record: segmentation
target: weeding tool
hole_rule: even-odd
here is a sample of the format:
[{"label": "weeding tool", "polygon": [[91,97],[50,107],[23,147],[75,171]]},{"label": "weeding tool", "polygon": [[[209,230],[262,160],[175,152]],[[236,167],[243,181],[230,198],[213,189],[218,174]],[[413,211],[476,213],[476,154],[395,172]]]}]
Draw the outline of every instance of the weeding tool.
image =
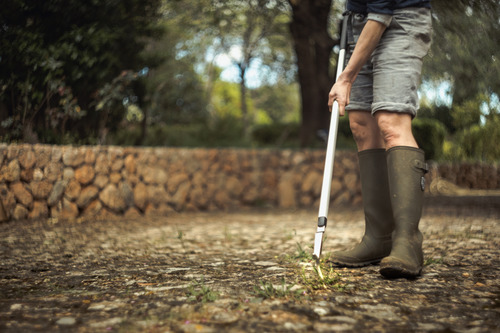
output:
[{"label": "weeding tool", "polygon": [[[335,152],[339,118],[339,110],[337,101],[334,101],[332,108],[330,124],[327,145],[324,170],[319,209],[317,230],[315,235],[313,257],[316,261],[318,268],[318,273],[322,275],[319,269],[320,258],[322,250],[323,237],[326,229],[330,198],[331,187]],[[344,69],[345,55],[345,51],[347,43],[347,31],[348,15],[344,15],[342,23],[342,26],[340,42],[340,48],[337,65],[336,81]]]}]

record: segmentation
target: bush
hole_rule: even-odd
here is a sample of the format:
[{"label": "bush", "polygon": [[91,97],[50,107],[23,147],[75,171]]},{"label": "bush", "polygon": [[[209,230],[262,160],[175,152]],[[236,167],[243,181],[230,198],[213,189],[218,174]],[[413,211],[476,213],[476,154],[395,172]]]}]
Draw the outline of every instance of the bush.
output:
[{"label": "bush", "polygon": [[342,149],[357,149],[356,144],[353,137],[352,132],[350,128],[349,118],[346,116],[342,117],[340,117],[339,122],[338,131],[337,144],[337,148]]},{"label": "bush", "polygon": [[447,134],[445,126],[439,121],[434,119],[424,118],[415,118],[412,124],[413,134],[420,148],[424,150],[426,154],[426,158],[435,160],[440,158],[443,154],[443,146],[444,140]]},{"label": "bush", "polygon": [[497,143],[500,142],[500,116],[487,121],[484,125],[474,125],[459,132],[457,132],[452,142],[448,143],[448,148],[445,153],[445,157],[446,159],[459,161],[470,160],[490,162],[498,162],[500,159],[500,145]]},{"label": "bush", "polygon": [[[269,148],[300,148],[300,123],[280,123],[264,124],[255,126],[252,132],[251,142],[245,140],[243,136],[243,126],[240,118],[229,115],[214,118],[208,123],[173,124],[157,123],[148,126],[145,138],[141,141],[141,123],[130,123],[120,126],[120,130],[109,134],[109,143],[114,145],[129,146],[139,145],[148,146],[193,147],[246,147]],[[355,144],[351,134],[347,117],[341,117],[339,124],[337,143],[337,149],[356,149]],[[318,140],[310,148],[317,148],[322,149],[326,148],[326,143],[318,135]]]},{"label": "bush", "polygon": [[300,125],[297,123],[274,123],[270,124],[260,125],[253,130],[252,134],[252,138],[257,146],[266,147],[298,147],[299,143],[299,133]]},{"label": "bush", "polygon": [[[141,145],[146,146],[194,147],[246,147],[250,145],[249,143],[244,141],[242,125],[240,120],[234,117],[228,116],[215,119],[209,124],[205,123],[177,124],[171,124],[159,123],[148,126],[145,137]],[[135,145],[139,143],[141,133],[140,124],[131,124],[112,134],[111,144],[118,145]]]},{"label": "bush", "polygon": [[[253,129],[252,138],[256,146],[263,147],[300,148],[300,123],[273,123],[258,126]],[[341,149],[357,149],[350,129],[348,117],[346,116],[339,119],[336,148]],[[323,149],[326,145],[326,138],[320,136],[319,132],[317,140],[308,148],[318,148]],[[324,134],[327,134],[326,130]]]}]

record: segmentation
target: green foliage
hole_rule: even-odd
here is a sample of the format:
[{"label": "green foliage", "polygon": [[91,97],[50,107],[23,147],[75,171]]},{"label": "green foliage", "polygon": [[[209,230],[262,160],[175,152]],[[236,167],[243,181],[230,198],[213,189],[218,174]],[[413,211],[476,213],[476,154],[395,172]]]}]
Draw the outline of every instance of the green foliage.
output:
[{"label": "green foliage", "polygon": [[437,257],[439,258],[433,257],[435,258],[426,258],[424,262],[424,266],[438,265],[442,265],[446,262],[445,261],[443,257]]},{"label": "green foliage", "polygon": [[442,123],[435,119],[423,118],[418,117],[412,122],[412,126],[413,134],[420,148],[424,150],[426,154],[426,159],[438,159],[442,156],[443,150],[443,144],[447,133],[445,127]]},{"label": "green foliage", "polygon": [[209,102],[205,85],[202,81],[202,77],[195,71],[195,67],[200,61],[200,49],[192,50],[188,42],[191,38],[195,38],[190,30],[182,30],[187,23],[178,20],[183,14],[175,15],[169,12],[162,23],[163,35],[161,39],[153,41],[148,45],[148,55],[157,60],[161,60],[145,79],[145,94],[147,118],[148,125],[163,122],[167,124],[184,124],[205,122],[208,115],[208,108]]},{"label": "green foliage", "polygon": [[[260,147],[275,147],[298,148],[300,145],[299,139],[300,123],[269,123],[271,124],[266,124],[255,126],[252,133],[252,137],[254,144]],[[356,145],[353,138],[351,130],[350,131],[348,116],[339,118],[337,138],[337,143],[336,147],[339,149],[356,149]],[[317,140],[313,143],[311,147],[318,148],[324,148],[327,137],[321,137],[318,135]],[[324,132],[325,136],[328,132]]]},{"label": "green foliage", "polygon": [[292,298],[294,299],[299,298],[303,295],[304,291],[301,289],[295,289],[293,285],[287,285],[285,278],[283,278],[281,284],[277,286],[273,285],[270,281],[260,281],[260,286],[254,286],[254,294],[258,297],[266,299],[287,298]]},{"label": "green foliage", "polygon": [[192,301],[204,303],[212,302],[216,301],[219,297],[219,293],[214,291],[204,283],[204,278],[200,281],[193,281],[188,288],[187,297]]},{"label": "green foliage", "polygon": [[[251,102],[247,95],[248,73],[251,68],[257,66],[265,73],[259,77],[265,82],[270,81],[276,82],[279,78],[289,83],[294,79],[293,55],[289,36],[288,25],[289,15],[287,3],[283,1],[263,0],[256,1],[250,0],[220,1],[205,0],[200,2],[194,1],[189,3],[178,1],[168,2],[166,6],[170,11],[169,20],[180,24],[188,32],[187,39],[182,42],[178,43],[179,49],[183,55],[196,55],[197,70],[203,72],[203,76],[206,80],[205,92],[210,105],[221,106],[220,100],[227,97],[214,91],[220,71],[214,65],[217,56],[223,54],[239,73],[239,87],[237,91],[238,103],[236,107],[225,106],[226,116],[228,108],[231,115],[240,114],[243,127],[243,135],[246,141],[249,137],[252,125],[257,121],[267,120],[263,113],[252,109]],[[192,23],[193,17],[196,23],[196,27]]]},{"label": "green foliage", "polygon": [[[450,84],[450,94],[452,98],[451,106],[434,105],[423,109],[419,116],[437,119],[443,123],[451,136],[444,144],[443,158],[455,160],[476,159],[499,160],[494,148],[489,144],[495,136],[496,120],[483,114],[485,105],[489,103],[492,97],[497,97],[500,90],[500,63],[498,59],[498,46],[500,42],[500,2],[493,0],[459,0],[455,1],[439,0],[433,0],[433,42],[429,56],[424,60],[423,80],[439,83],[444,81]],[[498,114],[498,105],[497,110],[493,110],[490,114]]]},{"label": "green foliage", "polygon": [[[241,135],[242,129],[241,120],[229,116],[213,119],[208,123],[175,124],[169,125],[161,123],[150,125],[142,142],[143,145],[148,146],[192,147],[247,147],[251,144],[245,141]],[[112,144],[119,145],[133,145],[140,139],[142,132],[139,124],[128,124],[128,126],[113,134],[109,140]]]},{"label": "green foliage", "polygon": [[[301,274],[302,283],[310,290],[326,290],[333,289],[339,291],[344,291],[345,287],[344,283],[342,283],[340,275],[330,266],[327,271],[324,266],[322,270],[322,264],[319,267],[314,266],[312,274],[306,272],[306,271],[303,267]],[[326,273],[322,274],[324,270]]]},{"label": "green foliage", "polygon": [[448,133],[453,134],[456,130],[453,119],[451,107],[444,105],[438,105],[434,104],[434,105],[420,107],[418,114],[418,119],[426,118],[430,119],[434,119],[438,121],[444,125]]},{"label": "green foliage", "polygon": [[492,118],[483,125],[473,125],[457,133],[453,141],[448,143],[447,149],[445,151],[445,159],[449,160],[460,161],[470,160],[490,162],[496,162],[500,161],[500,145],[497,143],[500,142],[500,116],[492,117]]},{"label": "green foliage", "polygon": [[348,116],[344,116],[339,118],[338,130],[337,139],[337,147],[340,149],[350,149],[354,150],[358,148],[356,148],[356,144],[353,137],[352,132],[350,128],[350,125]]},{"label": "green foliage", "polygon": [[[99,115],[90,107],[96,90],[117,76],[124,69],[135,69],[142,65],[143,58],[139,55],[144,46],[145,37],[156,34],[155,26],[160,0],[94,1],[69,0],[63,2],[55,0],[40,1],[18,0],[4,4],[0,16],[0,108],[3,112],[2,119],[10,119],[10,127],[4,127],[3,133],[12,133],[10,129],[23,128],[14,139],[25,140],[30,138],[35,141],[52,137],[64,136],[71,127],[72,134],[79,138],[87,138],[91,136],[99,121]],[[51,131],[54,135],[43,134]],[[121,113],[126,112],[122,106]]]},{"label": "green foliage", "polygon": [[454,127],[458,130],[462,130],[470,127],[479,124],[481,119],[481,114],[480,106],[485,100],[484,96],[478,95],[477,97],[466,100],[459,105],[454,105],[452,115]]},{"label": "green foliage", "polygon": [[182,231],[178,231],[177,239],[181,242],[181,245],[184,250],[186,250],[186,247],[184,241],[184,233]]},{"label": "green foliage", "polygon": [[297,253],[294,255],[290,256],[290,259],[295,260],[297,260],[303,262],[312,260],[312,253],[311,251],[307,251],[302,248],[301,244],[297,242],[296,244],[297,246]]},{"label": "green foliage", "polygon": [[211,25],[213,34],[220,43],[221,50],[229,53],[236,45],[242,55],[232,60],[244,71],[250,67],[252,59],[259,57],[263,64],[270,68],[277,67],[278,71],[287,71],[292,64],[293,59],[288,27],[289,19],[289,7],[285,1],[259,0],[208,1],[209,5],[203,8],[207,12],[207,16],[213,20]]},{"label": "green foliage", "polygon": [[[460,104],[450,108],[443,106],[436,106],[424,108],[419,112],[419,116],[414,122],[413,130],[418,143],[425,150],[428,158],[456,161],[475,160],[492,162],[500,160],[500,151],[496,143],[500,137],[499,131],[500,106],[497,99],[480,95],[475,98],[469,99]],[[439,118],[439,111],[443,111],[440,116],[446,115],[447,128],[453,130],[443,131],[440,121],[426,118],[427,117]]]},{"label": "green foliage", "polygon": [[227,117],[238,118],[242,119],[242,114],[240,102],[240,93],[238,84],[221,81],[215,83],[213,89],[213,95],[211,99],[211,109],[214,114],[218,117],[224,118]]},{"label": "green foliage", "polygon": [[[0,140],[70,144],[108,144],[203,147],[224,146],[251,147],[299,147],[300,103],[295,56],[289,29],[291,22],[303,13],[292,13],[291,7],[303,2],[260,0],[168,0],[101,0],[34,1],[15,0],[4,3],[0,15]],[[498,160],[498,150],[494,142],[498,141],[498,102],[491,102],[500,90],[498,47],[500,40],[500,2],[492,0],[433,0],[434,31],[432,49],[424,64],[423,78],[431,85],[449,81],[453,105],[429,105],[422,108],[414,124],[415,135],[429,158]],[[244,74],[251,67],[260,69],[261,87],[246,90],[248,96],[242,100],[240,83],[222,82],[216,60],[223,54]],[[337,148],[355,148],[347,117],[342,117],[339,124]],[[337,32],[337,23],[341,2],[333,2],[331,13],[320,12],[329,16],[328,34],[333,37]],[[299,31],[314,31],[314,36],[328,36],[306,25],[319,23],[307,20]],[[324,141],[312,138],[309,147],[324,148]],[[251,140],[243,136],[247,132],[252,134]],[[425,118],[441,122],[446,130],[441,125]]]},{"label": "green foliage", "polygon": [[500,45],[500,3],[496,0],[458,0],[454,1],[444,0],[433,0],[433,42],[430,53],[424,63],[424,79],[439,80],[445,79],[452,84],[453,105],[460,105],[471,97],[482,93],[488,94],[500,91],[500,61],[498,61],[498,45]]},{"label": "green foliage", "polygon": [[298,122],[299,108],[299,101],[298,88],[297,84],[289,84],[283,81],[281,81],[275,84],[267,84],[251,90],[250,93],[255,108],[264,110],[273,123],[294,122]]},{"label": "green foliage", "polygon": [[273,124],[260,125],[255,127],[252,133],[252,137],[255,142],[258,146],[265,147],[298,147],[299,143],[298,141],[299,135],[299,127],[300,127],[298,123],[271,123]]}]

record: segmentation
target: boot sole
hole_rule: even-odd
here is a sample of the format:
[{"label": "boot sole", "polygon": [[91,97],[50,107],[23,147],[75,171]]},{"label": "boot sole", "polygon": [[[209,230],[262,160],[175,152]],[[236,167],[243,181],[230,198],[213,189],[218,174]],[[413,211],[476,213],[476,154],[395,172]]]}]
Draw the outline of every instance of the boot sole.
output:
[{"label": "boot sole", "polygon": [[399,278],[414,279],[421,275],[421,269],[416,270],[412,270],[407,268],[402,265],[392,264],[393,265],[382,266],[380,269],[380,274],[386,278],[393,279]]},{"label": "boot sole", "polygon": [[331,263],[339,267],[357,268],[364,267],[372,265],[377,265],[381,262],[382,258],[378,259],[363,262],[357,263],[351,263],[343,262],[336,260],[330,260]]}]

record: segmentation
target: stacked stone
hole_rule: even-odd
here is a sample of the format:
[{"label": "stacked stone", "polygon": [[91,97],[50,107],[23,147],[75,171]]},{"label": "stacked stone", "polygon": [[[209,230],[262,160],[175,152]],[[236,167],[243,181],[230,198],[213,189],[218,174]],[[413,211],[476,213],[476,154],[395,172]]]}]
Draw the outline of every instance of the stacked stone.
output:
[{"label": "stacked stone", "polygon": [[495,164],[464,162],[466,163],[448,163],[440,164],[438,168],[439,170],[439,176],[454,184],[465,188],[489,190],[494,189],[500,189],[500,168]]},{"label": "stacked stone", "polygon": [[[91,146],[4,145],[0,146],[0,197],[8,217],[12,219],[30,219],[47,218],[74,219],[80,217],[108,218],[115,216],[136,217],[146,215],[165,215],[172,211],[221,210],[238,208],[244,206],[268,206],[286,208],[318,206],[321,189],[324,155],[324,151],[209,149],[150,148]],[[334,204],[346,204],[359,203],[361,199],[356,154],[352,152],[337,152],[332,187],[332,200]]]}]

